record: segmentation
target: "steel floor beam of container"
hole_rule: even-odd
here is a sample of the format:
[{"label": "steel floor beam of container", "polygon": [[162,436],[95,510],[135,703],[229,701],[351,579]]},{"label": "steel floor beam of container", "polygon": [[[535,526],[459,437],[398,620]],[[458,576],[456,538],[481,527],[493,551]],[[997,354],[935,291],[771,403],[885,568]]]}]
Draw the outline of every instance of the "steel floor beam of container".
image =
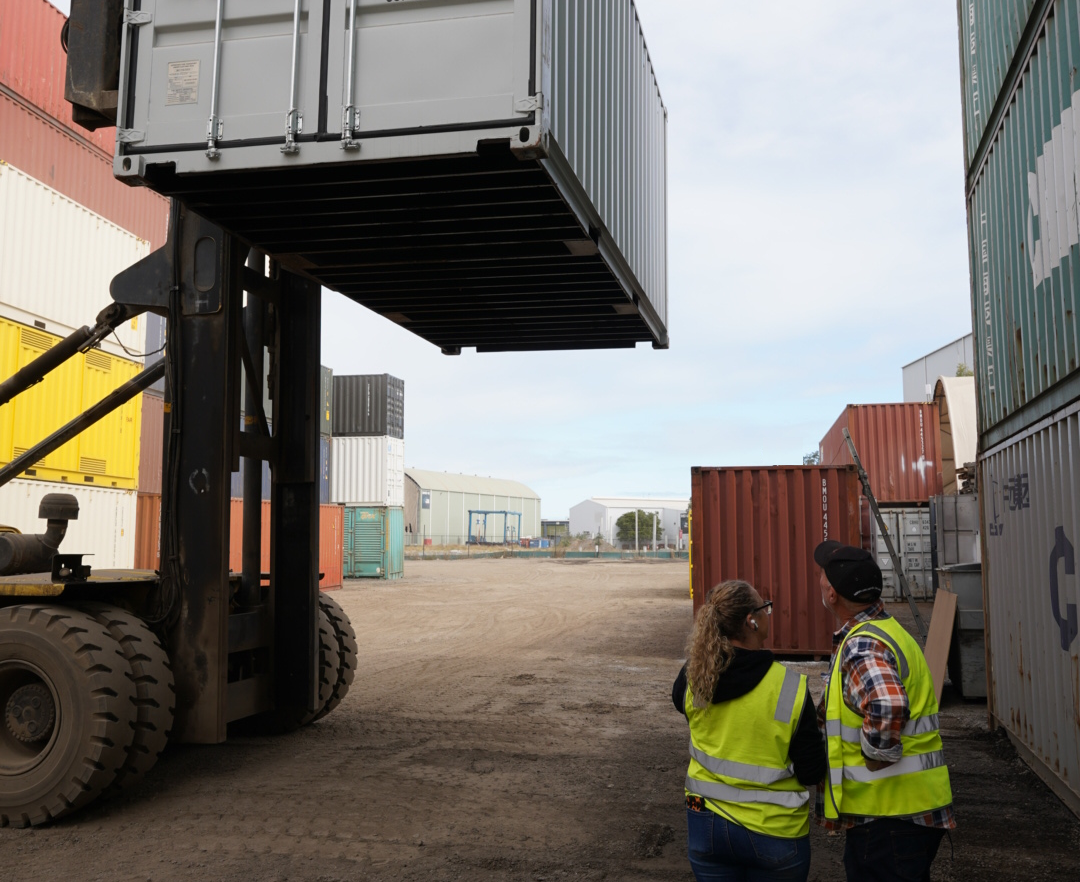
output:
[{"label": "steel floor beam of container", "polygon": [[540,161],[516,159],[508,150],[495,148],[464,158],[301,167],[276,171],[226,172],[196,177],[179,176],[162,166],[150,166],[147,177],[155,190],[183,201],[188,207],[276,258],[451,353],[474,346],[479,352],[632,347],[639,341],[667,347],[667,331],[648,303],[628,292],[592,242]]}]

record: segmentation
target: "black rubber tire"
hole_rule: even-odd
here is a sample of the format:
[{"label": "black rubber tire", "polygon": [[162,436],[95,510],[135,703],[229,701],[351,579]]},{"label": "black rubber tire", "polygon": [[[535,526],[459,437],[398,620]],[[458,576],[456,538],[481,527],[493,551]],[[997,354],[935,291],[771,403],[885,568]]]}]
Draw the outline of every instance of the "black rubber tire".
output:
[{"label": "black rubber tire", "polygon": [[51,690],[56,706],[56,724],[45,746],[33,754],[25,754],[0,720],[0,740],[4,740],[1,753],[10,773],[0,773],[0,826],[24,827],[46,823],[83,807],[111,785],[125,762],[134,734],[136,690],[119,644],[104,627],[80,610],[38,603],[0,608],[0,692],[6,705],[6,683],[15,682],[29,670]]},{"label": "black rubber tire", "polygon": [[325,610],[320,606],[318,611],[319,625],[318,631],[319,645],[318,676],[319,692],[316,712],[305,714],[300,725],[307,725],[321,717],[332,696],[333,689],[339,677],[340,662],[337,641],[334,627]]},{"label": "black rubber tire", "polygon": [[175,687],[173,673],[166,650],[157,636],[144,621],[124,609],[106,604],[89,603],[78,606],[107,629],[118,643],[129,666],[129,675],[136,688],[135,705],[134,737],[125,761],[109,791],[135,788],[154,766],[166,746],[172,727],[175,710]]},{"label": "black rubber tire", "polygon": [[336,639],[339,657],[338,675],[330,699],[314,719],[320,719],[334,710],[342,701],[354,680],[358,663],[358,647],[355,634],[348,617],[338,603],[326,593],[319,592],[319,606],[328,617],[333,626]]},{"label": "black rubber tire", "polygon": [[324,716],[325,708],[332,697],[334,685],[340,678],[339,666],[340,658],[334,625],[324,609],[320,606],[317,613],[318,621],[318,672],[319,694],[317,698],[317,709],[313,712],[297,712],[293,710],[274,710],[243,719],[231,724],[231,730],[234,734],[259,736],[287,734]]}]

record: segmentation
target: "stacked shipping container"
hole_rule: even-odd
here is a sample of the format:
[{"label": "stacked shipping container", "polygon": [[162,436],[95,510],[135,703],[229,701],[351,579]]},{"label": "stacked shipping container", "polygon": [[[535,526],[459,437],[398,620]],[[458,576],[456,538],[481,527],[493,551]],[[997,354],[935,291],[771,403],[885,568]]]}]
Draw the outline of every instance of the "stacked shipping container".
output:
[{"label": "stacked shipping container", "polygon": [[994,719],[1007,730],[1021,754],[1075,812],[1080,813],[1080,643],[1077,624],[1080,592],[1074,557],[1080,542],[1080,429],[1078,423],[1080,336],[1080,232],[1076,215],[1080,162],[1074,117],[1080,95],[1074,88],[1080,50],[1076,39],[1080,0],[1015,0],[1007,5],[974,0],[959,5],[967,176],[968,223],[979,421],[979,479],[989,708]]},{"label": "stacked shipping container", "polygon": [[[134,190],[115,181],[112,175],[113,128],[91,134],[73,127],[69,106],[63,100],[65,57],[59,41],[64,17],[45,0],[0,5],[0,376],[6,377],[77,328],[90,324],[111,301],[108,288],[113,276],[164,242],[167,230],[168,201],[148,190]],[[70,526],[63,550],[94,555],[87,560],[96,568],[131,567],[134,558],[136,507],[135,489],[140,477],[141,403],[137,398],[38,463],[17,481],[0,490],[0,520],[26,530],[38,530],[37,505],[44,493],[59,491],[74,493],[80,502],[80,518]],[[139,372],[147,324],[140,318],[120,328],[98,348],[73,359],[0,411],[0,463],[7,462]]]}]

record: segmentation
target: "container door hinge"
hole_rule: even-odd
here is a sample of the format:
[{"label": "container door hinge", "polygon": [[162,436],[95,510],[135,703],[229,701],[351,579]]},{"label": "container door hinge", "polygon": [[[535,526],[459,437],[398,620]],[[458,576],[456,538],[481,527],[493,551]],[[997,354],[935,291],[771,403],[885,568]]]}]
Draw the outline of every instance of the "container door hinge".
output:
[{"label": "container door hinge", "polygon": [[133,144],[143,141],[145,137],[145,131],[123,128],[117,129],[117,139],[119,143],[126,144]]},{"label": "container door hinge", "polygon": [[538,92],[536,94],[516,101],[514,106],[515,112],[524,113],[543,110],[543,97],[542,93]]},{"label": "container door hinge", "polygon": [[153,17],[151,13],[143,11],[125,10],[123,16],[123,21],[125,25],[136,26],[146,25],[153,21]]}]

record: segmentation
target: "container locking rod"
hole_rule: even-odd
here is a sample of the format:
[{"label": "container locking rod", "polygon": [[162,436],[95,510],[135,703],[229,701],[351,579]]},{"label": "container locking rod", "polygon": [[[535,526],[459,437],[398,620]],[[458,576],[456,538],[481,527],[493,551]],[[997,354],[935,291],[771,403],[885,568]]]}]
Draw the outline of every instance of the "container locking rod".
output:
[{"label": "container locking rod", "polygon": [[292,46],[292,59],[290,83],[290,107],[286,119],[286,140],[280,151],[286,154],[295,154],[299,152],[299,145],[296,141],[297,136],[302,133],[302,114],[298,111],[297,86],[298,74],[301,7],[302,0],[295,0]]},{"label": "container locking rod", "polygon": [[360,149],[360,142],[353,137],[357,126],[357,112],[355,108],[354,95],[355,60],[356,49],[355,32],[356,0],[350,0],[349,26],[348,34],[346,86],[346,102],[342,112],[342,132],[341,149],[345,150]]},{"label": "container locking rod", "polygon": [[215,26],[210,115],[207,124],[207,144],[206,155],[208,159],[215,160],[220,157],[220,151],[216,146],[223,133],[223,124],[218,115],[219,81],[219,73],[221,54],[223,12],[224,0],[217,0]]}]

